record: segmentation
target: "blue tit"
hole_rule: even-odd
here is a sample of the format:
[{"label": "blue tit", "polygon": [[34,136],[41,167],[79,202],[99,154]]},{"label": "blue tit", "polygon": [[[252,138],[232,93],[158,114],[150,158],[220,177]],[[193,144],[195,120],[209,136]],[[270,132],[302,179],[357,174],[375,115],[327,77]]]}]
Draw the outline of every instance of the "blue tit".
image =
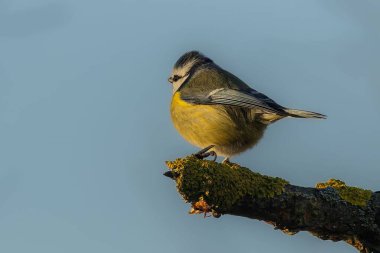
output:
[{"label": "blue tit", "polygon": [[184,53],[177,61],[168,80],[172,85],[173,94],[170,108],[171,118],[175,127],[184,139],[196,146],[203,149],[212,145],[212,151],[218,155],[225,157],[224,162],[229,162],[230,157],[243,152],[257,144],[262,137],[268,125],[286,117],[325,119],[325,115],[313,112],[286,108],[280,105],[265,95],[251,88],[244,82],[234,75],[218,66],[209,58],[196,51]]}]

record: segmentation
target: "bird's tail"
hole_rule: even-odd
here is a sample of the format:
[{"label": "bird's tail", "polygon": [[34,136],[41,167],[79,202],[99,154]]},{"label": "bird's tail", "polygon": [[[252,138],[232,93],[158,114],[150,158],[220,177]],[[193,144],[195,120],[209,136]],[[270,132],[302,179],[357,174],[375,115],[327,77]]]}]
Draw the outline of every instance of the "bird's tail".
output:
[{"label": "bird's tail", "polygon": [[327,118],[327,116],[322,114],[309,111],[300,110],[294,109],[285,109],[285,110],[289,115],[290,117],[301,118],[314,118],[323,119]]}]

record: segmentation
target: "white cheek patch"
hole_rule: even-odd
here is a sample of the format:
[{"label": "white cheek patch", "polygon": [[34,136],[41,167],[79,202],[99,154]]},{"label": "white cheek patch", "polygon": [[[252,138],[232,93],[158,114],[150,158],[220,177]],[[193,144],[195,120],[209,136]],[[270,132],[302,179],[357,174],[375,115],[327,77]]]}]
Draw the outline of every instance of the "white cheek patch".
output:
[{"label": "white cheek patch", "polygon": [[172,86],[173,88],[173,94],[178,90],[181,84],[178,80],[177,82],[174,82]]},{"label": "white cheek patch", "polygon": [[173,94],[176,92],[187,79],[189,76],[188,72],[197,61],[195,58],[194,60],[190,61],[180,68],[177,68],[173,69],[172,76],[176,75],[180,76],[184,76],[183,77],[175,82],[173,82]]},{"label": "white cheek patch", "polygon": [[187,79],[189,76],[189,74],[187,75],[175,82],[173,82],[173,95],[176,92]]}]

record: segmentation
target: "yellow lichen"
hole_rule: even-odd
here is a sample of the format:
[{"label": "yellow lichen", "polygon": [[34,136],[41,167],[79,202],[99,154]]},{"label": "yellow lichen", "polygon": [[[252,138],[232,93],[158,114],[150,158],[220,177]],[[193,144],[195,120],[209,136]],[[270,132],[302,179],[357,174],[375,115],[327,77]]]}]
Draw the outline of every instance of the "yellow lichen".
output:
[{"label": "yellow lichen", "polygon": [[355,187],[349,186],[346,185],[345,182],[335,179],[329,179],[327,182],[323,183],[317,183],[316,188],[319,189],[324,189],[328,187],[331,187],[337,190],[338,193],[341,198],[342,199],[354,205],[362,206],[366,206],[368,202],[371,197],[372,193],[370,190],[367,190]]},{"label": "yellow lichen", "polygon": [[190,211],[189,210],[189,214],[198,214],[203,213],[206,218],[208,213],[212,213],[212,209],[203,198],[204,197],[200,197],[200,199],[196,202],[192,204],[192,207]]},{"label": "yellow lichen", "polygon": [[269,198],[281,194],[288,182],[280,178],[266,176],[253,172],[247,168],[242,167],[236,164],[222,164],[206,160],[200,160],[192,156],[184,158],[178,159],[174,161],[168,161],[167,165],[172,172],[176,175],[177,188],[179,192],[187,202],[194,203],[202,199],[215,210],[222,212],[230,209],[235,204],[243,199],[243,197],[262,198]]}]

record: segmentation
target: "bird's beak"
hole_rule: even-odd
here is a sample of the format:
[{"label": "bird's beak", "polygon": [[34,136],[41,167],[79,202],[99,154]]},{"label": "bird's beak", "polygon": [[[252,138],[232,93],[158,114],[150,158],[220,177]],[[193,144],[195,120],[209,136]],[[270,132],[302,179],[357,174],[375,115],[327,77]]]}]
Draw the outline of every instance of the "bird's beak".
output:
[{"label": "bird's beak", "polygon": [[172,77],[169,77],[168,80],[168,82],[173,83],[173,81]]}]

